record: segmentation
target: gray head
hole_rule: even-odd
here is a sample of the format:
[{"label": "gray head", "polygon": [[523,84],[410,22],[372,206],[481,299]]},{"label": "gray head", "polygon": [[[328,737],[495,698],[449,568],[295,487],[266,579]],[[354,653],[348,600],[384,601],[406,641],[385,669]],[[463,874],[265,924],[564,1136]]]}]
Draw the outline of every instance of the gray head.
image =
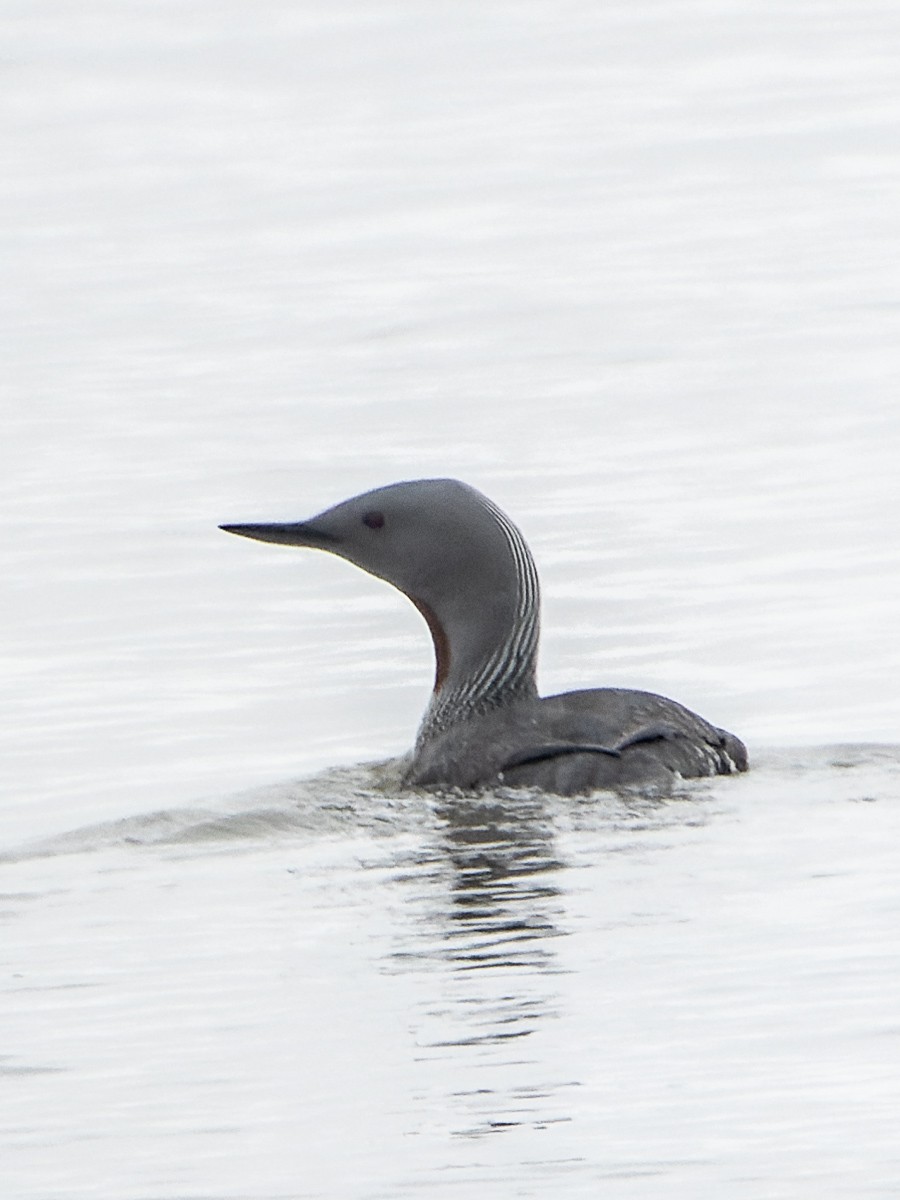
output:
[{"label": "gray head", "polygon": [[534,695],[539,611],[538,581],[532,558],[519,531],[490,500],[466,484],[448,478],[397,483],[371,491],[339,504],[306,521],[283,524],[222,525],[223,530],[259,540],[326,550],[389,582],[410,598],[426,619],[433,637],[436,657],[435,693],[422,730],[440,728],[469,712],[495,706],[522,695]]}]

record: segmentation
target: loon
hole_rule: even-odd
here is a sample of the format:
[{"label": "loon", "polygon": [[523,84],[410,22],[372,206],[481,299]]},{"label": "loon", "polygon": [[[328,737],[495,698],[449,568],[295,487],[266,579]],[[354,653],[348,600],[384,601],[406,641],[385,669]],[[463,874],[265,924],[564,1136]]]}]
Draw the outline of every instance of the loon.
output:
[{"label": "loon", "polygon": [[679,779],[746,771],[748,754],[741,741],[672,700],[656,694],[621,688],[600,688],[539,697],[536,681],[540,603],[537,570],[522,533],[490,499],[469,485],[451,478],[398,482],[346,500],[305,522],[267,524],[224,524],[220,529],[251,539],[329,551],[394,586],[411,600],[428,625],[434,644],[435,674],[433,691],[405,769],[404,786],[475,791],[503,786],[532,788],[565,796],[624,787],[668,787]]}]

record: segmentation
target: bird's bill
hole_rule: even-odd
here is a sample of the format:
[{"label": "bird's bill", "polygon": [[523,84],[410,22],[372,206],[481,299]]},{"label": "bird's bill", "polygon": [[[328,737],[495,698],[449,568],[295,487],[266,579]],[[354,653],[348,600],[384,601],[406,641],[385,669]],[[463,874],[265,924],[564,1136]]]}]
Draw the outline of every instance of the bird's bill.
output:
[{"label": "bird's bill", "polygon": [[219,526],[223,531],[260,541],[306,547],[332,548],[339,539],[316,525],[315,522],[224,524]]}]

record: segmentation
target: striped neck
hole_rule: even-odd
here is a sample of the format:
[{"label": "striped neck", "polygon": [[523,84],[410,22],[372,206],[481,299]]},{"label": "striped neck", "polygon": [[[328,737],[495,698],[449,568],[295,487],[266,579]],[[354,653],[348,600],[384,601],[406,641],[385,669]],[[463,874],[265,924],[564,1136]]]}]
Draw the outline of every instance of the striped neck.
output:
[{"label": "striped neck", "polygon": [[[415,601],[428,622],[434,643],[436,662],[435,687],[418,733],[417,748],[453,725],[468,718],[537,695],[536,674],[540,608],[539,582],[534,561],[521,533],[505,514],[484,496],[479,498],[501,534],[501,553],[507,562],[496,564],[502,579],[502,591],[509,594],[509,601],[497,616],[496,579],[470,596],[465,630],[461,632],[426,604]],[[484,628],[472,628],[484,616]]]}]

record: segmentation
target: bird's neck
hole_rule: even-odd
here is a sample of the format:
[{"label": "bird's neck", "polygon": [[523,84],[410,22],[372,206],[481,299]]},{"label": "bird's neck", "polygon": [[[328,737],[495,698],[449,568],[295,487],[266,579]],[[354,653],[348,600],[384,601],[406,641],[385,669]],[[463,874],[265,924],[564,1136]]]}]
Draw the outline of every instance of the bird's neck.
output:
[{"label": "bird's neck", "polygon": [[435,647],[435,687],[418,734],[419,746],[460,721],[537,695],[536,674],[539,628],[540,602],[537,572],[529,551],[519,531],[504,518],[509,555],[501,587],[496,580],[484,580],[484,586],[455,609],[443,605],[439,610],[420,600],[414,601],[428,624]]}]

